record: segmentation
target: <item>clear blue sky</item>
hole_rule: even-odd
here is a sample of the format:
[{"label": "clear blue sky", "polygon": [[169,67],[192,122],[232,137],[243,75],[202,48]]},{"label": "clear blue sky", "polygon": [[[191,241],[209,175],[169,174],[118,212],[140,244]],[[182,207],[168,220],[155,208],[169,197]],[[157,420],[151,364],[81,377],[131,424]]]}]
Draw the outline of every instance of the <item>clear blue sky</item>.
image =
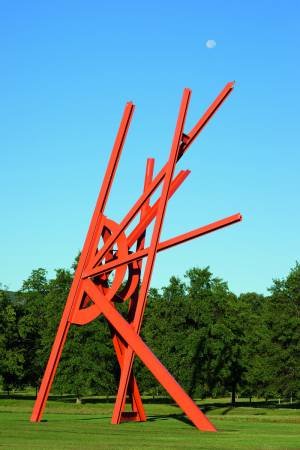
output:
[{"label": "clear blue sky", "polygon": [[[229,287],[236,293],[248,291],[266,292],[274,277],[284,277],[299,258],[300,229],[299,128],[300,91],[299,87],[300,5],[298,1],[171,1],[50,1],[1,1],[0,20],[1,69],[0,74],[1,221],[0,225],[1,247],[0,282],[16,290],[35,267],[45,267],[52,276],[54,268],[69,267],[82,244],[125,102],[131,99],[137,106],[107,213],[115,220],[120,220],[142,188],[144,166],[147,156],[156,157],[158,170],[167,158],[183,87],[189,87],[193,91],[187,129],[192,125],[228,81],[236,80],[236,89],[180,163],[180,168],[188,168],[193,171],[180,191],[169,204],[163,232],[163,239],[237,212],[243,213],[244,222],[158,255],[152,285],[158,287],[167,283],[172,273],[181,276],[189,267],[209,265],[214,274],[229,282]],[[208,49],[205,44],[209,38],[217,42],[216,48]]]}]

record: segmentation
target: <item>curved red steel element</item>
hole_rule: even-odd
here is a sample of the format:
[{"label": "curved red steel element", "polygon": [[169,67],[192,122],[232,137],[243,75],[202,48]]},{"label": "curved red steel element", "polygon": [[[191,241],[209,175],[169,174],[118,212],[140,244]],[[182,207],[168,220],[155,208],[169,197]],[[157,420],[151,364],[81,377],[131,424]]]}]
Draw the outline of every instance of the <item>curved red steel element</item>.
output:
[{"label": "curved red steel element", "polygon": [[[189,174],[189,170],[183,170],[174,176],[176,164],[233,89],[234,82],[228,83],[189,133],[184,133],[184,126],[191,94],[189,89],[184,90],[169,156],[167,162],[157,175],[153,177],[154,169],[154,159],[147,160],[143,192],[121,222],[117,223],[105,216],[104,212],[135,106],[131,102],[126,105],[87,235],[64,310],[32,413],[31,421],[36,422],[41,420],[45,406],[69,329],[71,324],[84,325],[96,319],[100,314],[104,315],[110,326],[113,343],[120,369],[120,381],[111,423],[116,424],[125,421],[146,421],[146,416],[137,382],[133,374],[133,361],[136,354],[199,430],[216,431],[212,424],[151,351],[139,336],[153,269],[157,252],[209,233],[240,221],[242,217],[239,213],[167,240],[160,243],[160,235],[168,202]],[[128,301],[128,316],[127,320],[117,311],[116,303]],[[145,239],[147,228],[154,221],[150,246],[145,248]],[[150,206],[150,199],[161,185],[160,197]],[[127,229],[139,213],[139,221],[127,235]],[[126,395],[129,395],[132,411],[125,412]]]}]

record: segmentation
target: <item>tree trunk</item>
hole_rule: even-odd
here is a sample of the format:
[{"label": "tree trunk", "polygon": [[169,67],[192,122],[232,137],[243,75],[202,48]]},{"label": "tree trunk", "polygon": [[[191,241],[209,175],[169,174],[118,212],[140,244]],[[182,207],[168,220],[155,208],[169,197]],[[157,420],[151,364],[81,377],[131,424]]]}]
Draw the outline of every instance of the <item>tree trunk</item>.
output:
[{"label": "tree trunk", "polygon": [[235,406],[236,402],[236,384],[234,381],[232,384],[231,402],[232,406]]}]

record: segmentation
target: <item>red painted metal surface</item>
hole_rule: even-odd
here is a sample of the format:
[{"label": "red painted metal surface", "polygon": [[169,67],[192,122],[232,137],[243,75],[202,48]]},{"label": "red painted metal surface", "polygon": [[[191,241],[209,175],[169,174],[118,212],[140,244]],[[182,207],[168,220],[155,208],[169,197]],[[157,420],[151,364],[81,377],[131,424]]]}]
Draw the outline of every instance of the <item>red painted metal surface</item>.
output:
[{"label": "red painted metal surface", "polygon": [[[228,83],[189,133],[184,133],[184,126],[191,94],[189,89],[184,90],[168,161],[154,178],[154,159],[147,160],[143,192],[119,225],[105,216],[104,212],[135,106],[131,102],[126,105],[87,235],[73,281],[32,413],[31,421],[35,422],[41,419],[69,329],[71,324],[83,325],[90,322],[103,313],[110,326],[112,339],[121,374],[112,420],[114,424],[126,421],[146,421],[146,416],[137,382],[133,373],[133,361],[136,354],[199,430],[216,431],[211,423],[142,340],[139,336],[145,310],[147,296],[157,252],[165,250],[171,247],[238,222],[243,218],[239,213],[161,242],[160,237],[164,218],[168,201],[191,172],[185,169],[174,175],[176,164],[233,89],[233,83]],[[116,304],[128,300],[128,320],[117,311]],[[145,239],[147,228],[154,221],[150,245],[145,248]],[[126,235],[127,229],[138,214],[141,214],[137,225]],[[151,197],[161,187],[160,197],[150,206]],[[125,404],[127,394],[130,400],[132,412],[125,412]],[[120,290],[125,281],[125,286]]]}]

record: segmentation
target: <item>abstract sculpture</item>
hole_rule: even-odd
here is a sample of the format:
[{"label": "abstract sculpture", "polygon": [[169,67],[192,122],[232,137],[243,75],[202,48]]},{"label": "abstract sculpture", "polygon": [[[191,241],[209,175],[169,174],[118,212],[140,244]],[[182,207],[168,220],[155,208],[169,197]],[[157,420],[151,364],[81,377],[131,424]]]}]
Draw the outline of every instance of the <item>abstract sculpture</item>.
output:
[{"label": "abstract sculpture", "polygon": [[[87,325],[102,313],[109,323],[112,333],[112,340],[121,371],[119,386],[112,418],[113,425],[127,420],[146,421],[146,416],[136,380],[132,370],[134,356],[137,355],[198,429],[205,431],[215,431],[214,427],[206,417],[151,351],[139,336],[149,287],[156,256],[158,252],[240,221],[241,215],[237,214],[170,239],[160,242],[161,230],[168,201],[190,173],[188,170],[182,170],[174,177],[175,164],[183,155],[213,115],[233,89],[233,83],[228,83],[195,126],[189,133],[184,133],[184,125],[191,93],[189,89],[184,90],[168,161],[158,174],[154,176],[154,159],[147,159],[144,189],[141,195],[121,222],[117,223],[103,215],[135,106],[131,103],[127,103],[110,158],[93,215],[65,307],[31,417],[32,422],[40,421],[51,387],[68,332],[71,324]],[[115,306],[115,302],[123,302],[129,300],[128,321],[121,315]],[[153,231],[149,247],[145,248],[145,236],[147,228],[154,220]],[[149,201],[160,185],[162,190],[159,197],[151,206]],[[132,412],[124,412],[127,394],[130,396]],[[126,236],[125,232],[139,214],[139,221]]]}]

